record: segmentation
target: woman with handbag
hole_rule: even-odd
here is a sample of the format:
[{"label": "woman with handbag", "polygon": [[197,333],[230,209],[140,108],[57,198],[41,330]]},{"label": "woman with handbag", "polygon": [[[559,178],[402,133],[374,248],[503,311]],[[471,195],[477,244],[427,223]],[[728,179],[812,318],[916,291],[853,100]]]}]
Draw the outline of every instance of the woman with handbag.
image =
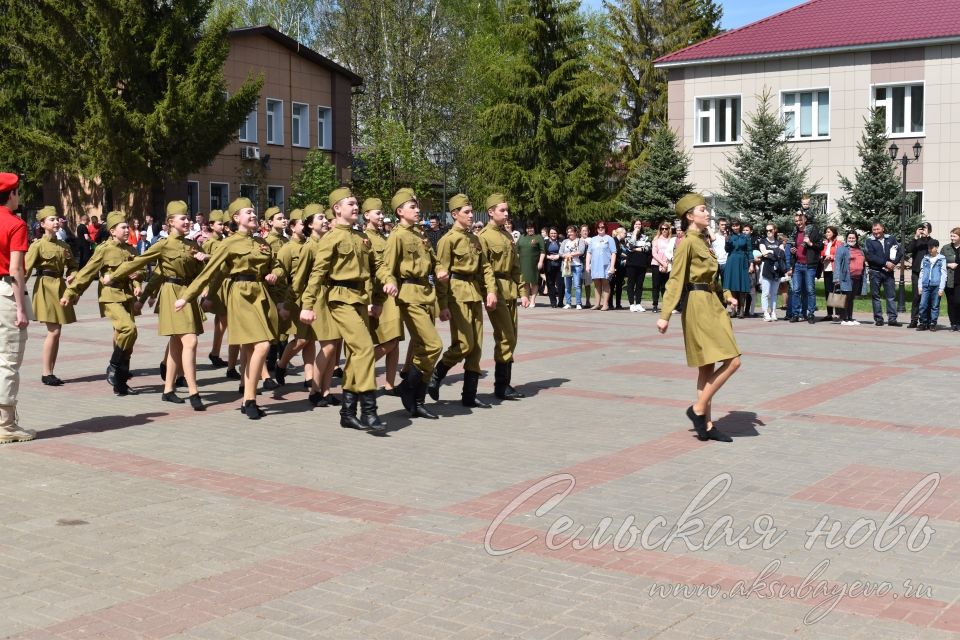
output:
[{"label": "woman with handbag", "polygon": [[840,324],[844,326],[857,326],[861,324],[852,317],[854,301],[857,295],[865,292],[865,256],[859,245],[857,233],[850,230],[846,235],[845,244],[836,249],[833,262],[833,272],[834,290],[828,294],[828,304],[838,310],[841,320]]},{"label": "woman with handbag", "polygon": [[757,244],[761,257],[760,271],[761,301],[765,322],[777,321],[776,309],[777,295],[780,280],[787,271],[785,252],[777,236],[776,226],[769,222],[765,226],[765,237]]},{"label": "woman with handbag", "polygon": [[[843,245],[843,241],[839,237],[838,231],[836,227],[831,225],[826,227],[824,232],[823,247],[821,254],[825,295],[829,297],[829,295],[834,289],[835,265],[835,254],[838,248]],[[841,307],[836,308],[828,303],[826,321],[833,321],[835,311],[839,319]]]}]

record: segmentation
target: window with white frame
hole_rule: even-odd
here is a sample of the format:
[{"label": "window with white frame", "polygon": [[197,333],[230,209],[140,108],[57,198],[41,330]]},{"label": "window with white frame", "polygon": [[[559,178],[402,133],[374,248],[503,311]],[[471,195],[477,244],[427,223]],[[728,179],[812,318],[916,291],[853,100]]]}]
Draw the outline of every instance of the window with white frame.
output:
[{"label": "window with white frame", "polygon": [[257,142],[257,107],[255,104],[253,110],[248,114],[244,123],[239,130],[239,142]]},{"label": "window with white frame", "polygon": [[332,149],[332,112],[331,108],[327,107],[318,106],[318,148],[325,149]]},{"label": "window with white frame", "polygon": [[225,183],[210,182],[210,211],[219,210],[223,211],[228,208],[229,198],[229,184]]},{"label": "window with white frame", "polygon": [[811,91],[790,91],[782,93],[781,107],[783,120],[785,127],[785,138],[793,140],[813,139],[830,137],[830,106],[828,90],[813,90]]},{"label": "window with white frame", "polygon": [[301,103],[292,102],[292,114],[291,143],[293,146],[308,147],[310,138],[309,131],[309,105]]},{"label": "window with white frame", "polygon": [[283,131],[283,100],[266,99],[267,119],[267,144],[282,145],[284,140]]},{"label": "window with white frame", "polygon": [[883,111],[888,135],[912,135],[924,133],[924,84],[908,84],[904,85],[883,86],[874,88],[874,106],[879,108]]},{"label": "window with white frame", "polygon": [[284,186],[267,186],[267,207],[279,207],[282,211],[284,208]]},{"label": "window with white frame", "polygon": [[695,101],[697,105],[697,144],[714,144],[740,142],[741,138],[741,101],[739,96],[699,98]]}]

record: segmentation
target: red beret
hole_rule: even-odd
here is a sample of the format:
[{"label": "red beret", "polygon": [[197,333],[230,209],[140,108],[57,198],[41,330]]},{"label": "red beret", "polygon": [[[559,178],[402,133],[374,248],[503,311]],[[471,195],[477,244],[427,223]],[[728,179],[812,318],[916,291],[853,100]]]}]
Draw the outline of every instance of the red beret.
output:
[{"label": "red beret", "polygon": [[0,193],[12,191],[12,190],[16,189],[19,183],[19,178],[16,174],[10,173],[0,173]]}]

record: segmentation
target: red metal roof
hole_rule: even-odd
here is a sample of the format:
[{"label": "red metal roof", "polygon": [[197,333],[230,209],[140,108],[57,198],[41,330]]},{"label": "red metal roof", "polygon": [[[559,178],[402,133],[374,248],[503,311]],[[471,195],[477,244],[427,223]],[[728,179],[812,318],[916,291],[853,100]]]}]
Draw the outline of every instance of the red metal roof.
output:
[{"label": "red metal roof", "polygon": [[825,50],[952,37],[960,36],[960,3],[956,0],[812,0],[800,5],[737,29],[732,30],[659,58],[656,63],[677,63],[815,50]]}]

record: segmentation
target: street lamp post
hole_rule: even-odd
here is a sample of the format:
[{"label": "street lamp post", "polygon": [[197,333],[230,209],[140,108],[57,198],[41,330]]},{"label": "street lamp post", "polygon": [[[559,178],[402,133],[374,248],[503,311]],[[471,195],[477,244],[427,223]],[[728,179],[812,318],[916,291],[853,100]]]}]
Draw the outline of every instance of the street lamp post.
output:
[{"label": "street lamp post", "polygon": [[[905,150],[899,160],[902,170],[902,202],[900,210],[900,241],[901,245],[900,270],[897,309],[898,313],[906,312],[905,297],[905,276],[904,269],[905,255],[904,246],[906,234],[905,225],[910,206],[906,200],[907,168],[909,164],[918,161],[923,146],[917,140],[912,147],[914,158],[909,159]],[[896,143],[892,143],[889,148],[890,158],[897,163],[899,149]]]}]

